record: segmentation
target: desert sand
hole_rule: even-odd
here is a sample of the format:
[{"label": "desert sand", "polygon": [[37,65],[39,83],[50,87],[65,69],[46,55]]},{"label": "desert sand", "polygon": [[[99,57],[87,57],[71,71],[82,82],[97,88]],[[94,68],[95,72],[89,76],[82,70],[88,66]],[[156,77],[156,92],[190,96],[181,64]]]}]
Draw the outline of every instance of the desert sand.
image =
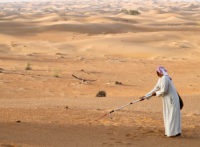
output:
[{"label": "desert sand", "polygon": [[[200,147],[200,141],[200,43],[200,3],[196,1],[192,2],[175,1],[109,0],[67,0],[63,1],[6,2],[0,4],[0,146],[5,147],[72,147],[133,146],[143,147],[147,146]],[[168,138],[164,136],[164,127],[162,113],[162,99],[157,97],[137,103],[114,113],[109,117],[105,117],[97,121],[93,121],[113,109],[137,99],[151,90],[156,83],[158,78],[155,72],[155,68],[160,65],[165,66],[184,102],[184,107],[181,111],[182,125],[182,136],[177,138]],[[139,10],[140,15],[130,15],[121,13],[121,9]],[[106,97],[96,97],[97,92],[101,90],[106,91]],[[74,78],[71,74],[86,80],[85,81]],[[115,84],[116,80],[123,84]]]}]

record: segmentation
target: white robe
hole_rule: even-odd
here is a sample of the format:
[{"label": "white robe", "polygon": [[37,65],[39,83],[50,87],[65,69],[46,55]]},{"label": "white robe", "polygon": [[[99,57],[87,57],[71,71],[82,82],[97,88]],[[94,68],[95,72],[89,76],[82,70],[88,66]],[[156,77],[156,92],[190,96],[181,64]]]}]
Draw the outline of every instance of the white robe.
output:
[{"label": "white robe", "polygon": [[163,103],[163,113],[165,129],[165,135],[169,136],[173,136],[178,134],[181,133],[181,118],[180,109],[179,98],[175,87],[172,82],[172,80],[168,77],[170,76],[162,76],[158,81],[156,85],[153,90],[145,95],[145,98],[149,99],[154,91],[155,93],[156,91],[156,96],[161,97],[162,97]]}]

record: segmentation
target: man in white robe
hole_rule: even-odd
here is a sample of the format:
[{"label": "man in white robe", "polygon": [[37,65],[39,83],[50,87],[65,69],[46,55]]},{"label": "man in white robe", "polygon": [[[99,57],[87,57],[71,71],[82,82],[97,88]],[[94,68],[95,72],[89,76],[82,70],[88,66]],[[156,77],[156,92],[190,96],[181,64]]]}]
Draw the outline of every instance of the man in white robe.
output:
[{"label": "man in white robe", "polygon": [[169,137],[181,136],[181,120],[180,107],[179,98],[175,87],[170,76],[168,75],[167,70],[163,67],[161,66],[156,69],[159,79],[156,85],[153,90],[146,94],[145,96],[141,97],[141,100],[148,99],[149,99],[153,96],[155,96],[162,97],[163,105],[163,112],[165,131],[165,135]]}]

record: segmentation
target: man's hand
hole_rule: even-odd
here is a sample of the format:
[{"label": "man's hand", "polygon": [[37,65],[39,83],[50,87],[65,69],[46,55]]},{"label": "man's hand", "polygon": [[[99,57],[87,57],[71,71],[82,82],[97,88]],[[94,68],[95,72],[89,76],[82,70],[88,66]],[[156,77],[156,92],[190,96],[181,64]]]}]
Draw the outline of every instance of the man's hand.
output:
[{"label": "man's hand", "polygon": [[156,96],[156,92],[154,92],[153,91],[152,96]]},{"label": "man's hand", "polygon": [[141,102],[142,101],[145,100],[145,96],[143,96],[139,98]]}]

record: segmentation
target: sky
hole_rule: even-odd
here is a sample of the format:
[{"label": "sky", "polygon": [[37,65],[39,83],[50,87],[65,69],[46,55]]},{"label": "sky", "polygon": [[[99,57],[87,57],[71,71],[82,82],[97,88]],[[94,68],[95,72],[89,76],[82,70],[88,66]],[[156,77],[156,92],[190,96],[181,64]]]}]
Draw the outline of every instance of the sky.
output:
[{"label": "sky", "polygon": [[[48,1],[46,0],[0,0],[0,2],[15,2],[28,1]],[[199,1],[200,3],[200,0],[170,0],[173,1]],[[55,0],[51,0],[49,1],[53,1]],[[161,0],[159,0],[161,1],[163,1]],[[76,0],[74,0],[74,1],[75,1]],[[163,0],[164,1],[166,0]]]},{"label": "sky", "polygon": [[[15,1],[13,2],[22,1],[43,1],[41,0],[0,0],[0,2],[12,2]],[[200,1],[200,0],[174,0],[175,1]],[[46,0],[42,0],[44,1]],[[49,0],[51,1],[53,0]],[[163,0],[161,0],[161,1],[162,1]],[[172,0],[172,1],[173,1],[173,0]]]}]

